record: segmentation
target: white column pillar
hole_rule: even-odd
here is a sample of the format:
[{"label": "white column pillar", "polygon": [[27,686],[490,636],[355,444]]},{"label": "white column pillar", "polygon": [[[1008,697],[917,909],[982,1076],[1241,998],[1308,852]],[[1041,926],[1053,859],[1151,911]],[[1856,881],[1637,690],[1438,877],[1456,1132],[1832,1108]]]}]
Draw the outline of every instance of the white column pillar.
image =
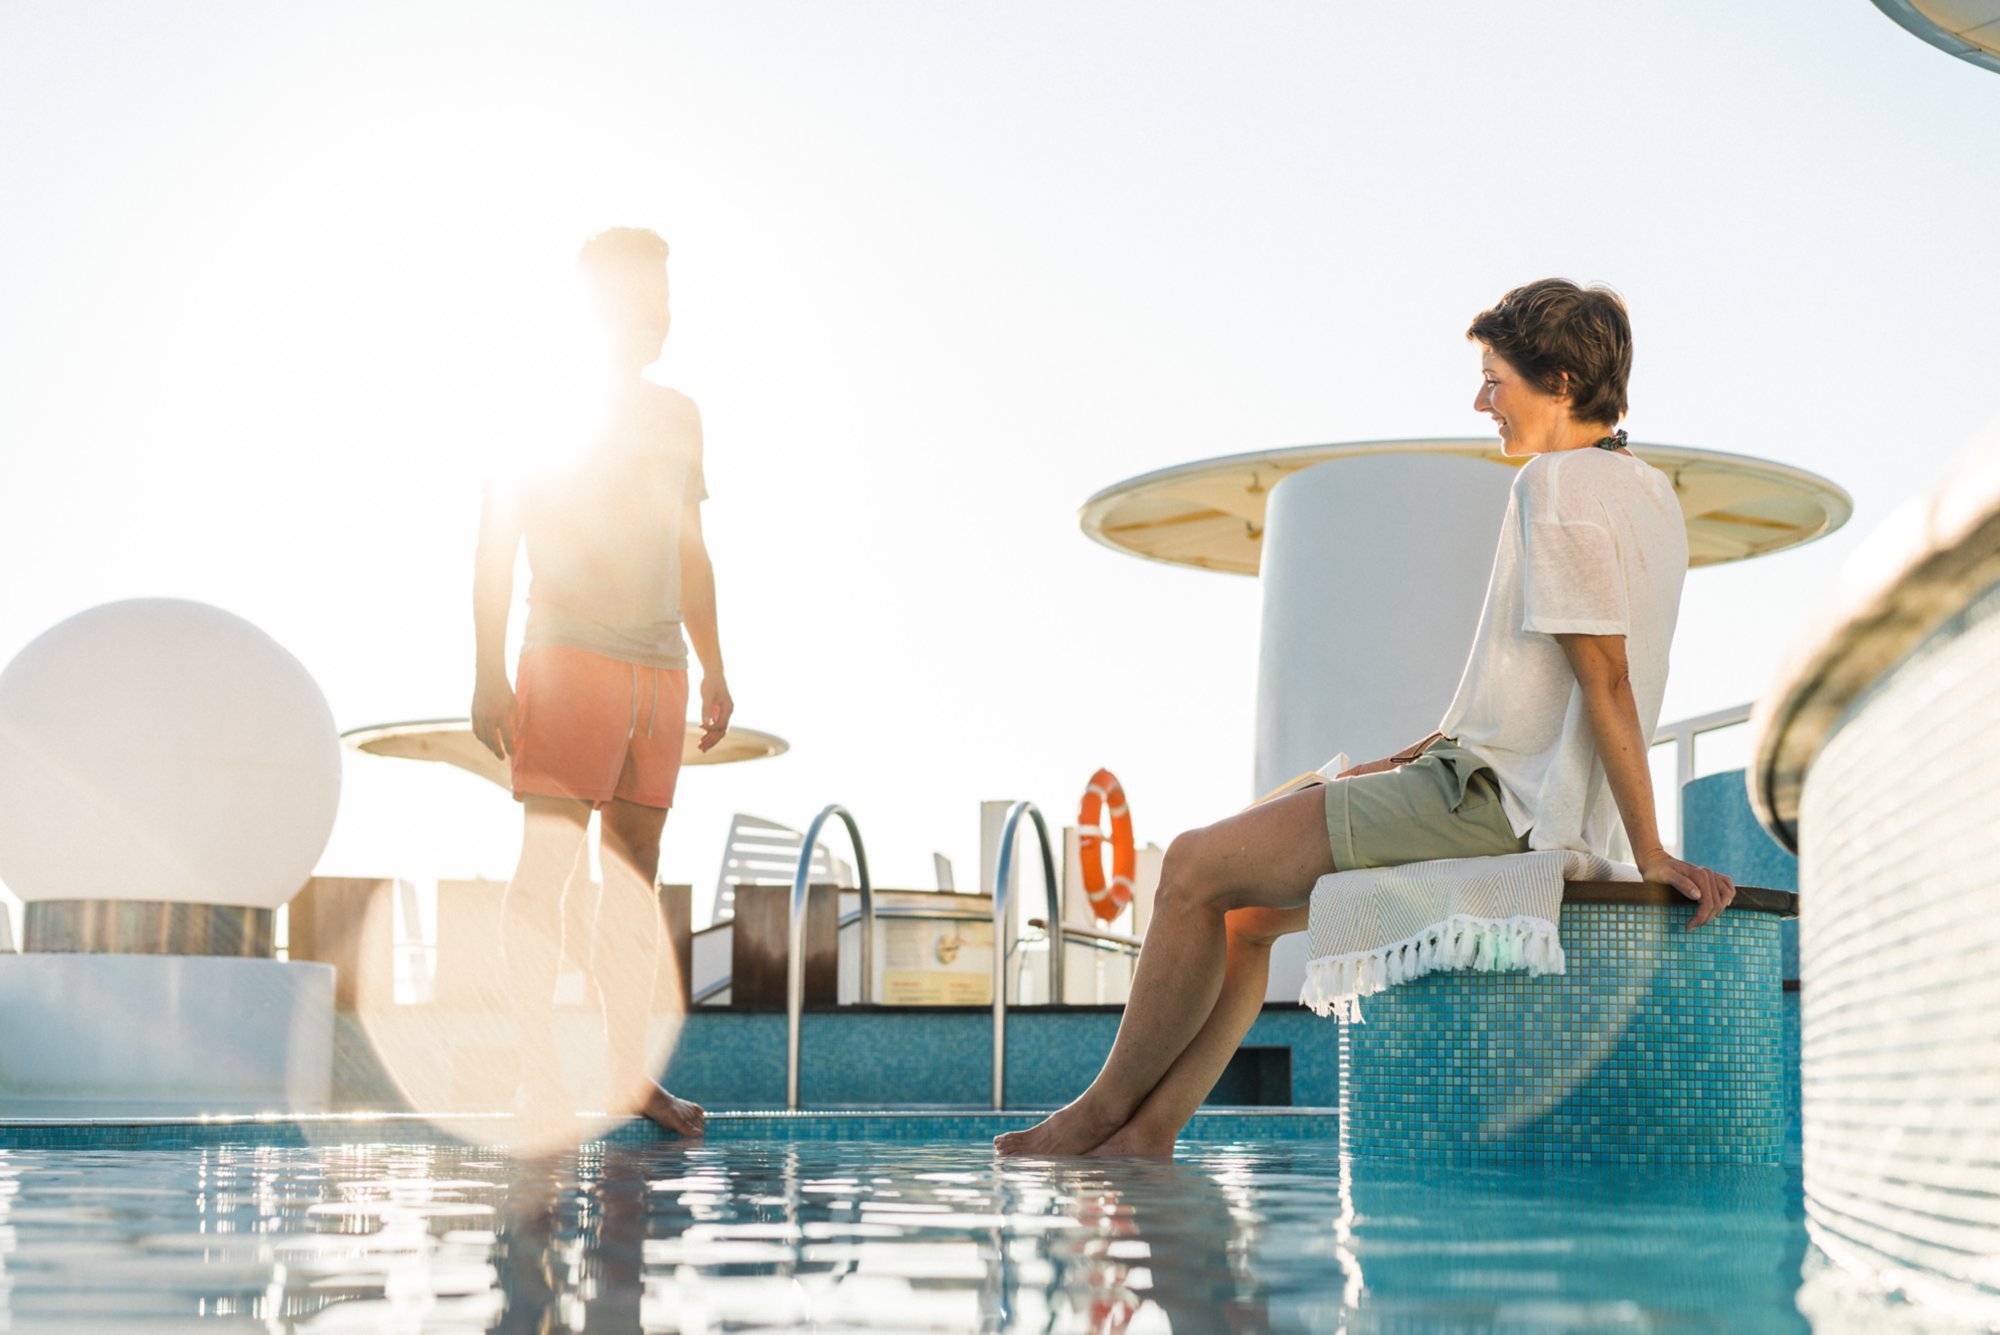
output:
[{"label": "white column pillar", "polygon": [[[1267,507],[1260,576],[1263,603],[1256,722],[1254,797],[1346,750],[1356,762],[1382,757],[1419,739],[1435,727],[1453,697],[1476,627],[1515,470],[1492,461],[1443,455],[1395,454],[1332,460],[1295,473],[1275,486]],[[1274,947],[1268,1000],[1295,1000],[1303,982],[1307,939],[1298,933]]]},{"label": "white column pillar", "polygon": [[1302,470],[1277,483],[1268,503],[1261,564],[1262,618],[1256,723],[1255,788],[1259,794],[1345,750],[1358,762],[1380,757],[1421,738],[1436,725],[1454,693],[1477,624],[1514,470],[1489,461],[1441,455],[1406,454],[1335,460]]}]

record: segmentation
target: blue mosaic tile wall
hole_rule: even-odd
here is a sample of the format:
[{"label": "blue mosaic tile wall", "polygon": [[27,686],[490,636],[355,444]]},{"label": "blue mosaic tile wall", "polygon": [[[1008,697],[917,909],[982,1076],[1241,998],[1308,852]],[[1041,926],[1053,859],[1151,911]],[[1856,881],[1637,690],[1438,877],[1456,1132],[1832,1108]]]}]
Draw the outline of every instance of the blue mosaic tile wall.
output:
[{"label": "blue mosaic tile wall", "polygon": [[1724,871],[1740,884],[1795,891],[1799,889],[1798,860],[1765,831],[1751,810],[1743,769],[1734,769],[1691,780],[1681,790],[1683,854],[1688,860]]},{"label": "blue mosaic tile wall", "polygon": [[[1697,778],[1681,787],[1681,824],[1684,846],[1682,855],[1692,862],[1722,870],[1739,884],[1794,891],[1799,890],[1799,861],[1764,830],[1751,809],[1743,770],[1737,769]],[[1799,977],[1798,920],[1789,918],[1782,927],[1782,977],[1793,981]]]},{"label": "blue mosaic tile wall", "polygon": [[[802,1018],[800,1100],[807,1108],[859,1108],[919,1104],[981,1106],[991,1104],[991,1011],[968,1010],[850,1009],[809,1012]],[[714,1010],[698,1010],[688,1018],[667,1074],[667,1084],[714,1109],[783,1108],[785,1101],[786,1018],[783,1014]],[[1026,1008],[1008,1012],[1007,1102],[1010,1108],[1046,1109],[1069,1101],[1089,1083],[1109,1051],[1120,1019],[1117,1010],[1046,1010]],[[1245,1045],[1290,1048],[1294,1106],[1333,1107],[1339,1099],[1338,1040],[1335,1028],[1300,1008],[1267,1009],[1254,1023]]]},{"label": "blue mosaic tile wall", "polygon": [[1785,1160],[1788,1164],[1799,1165],[1802,1155],[1802,1057],[1800,992],[1788,990],[1783,996],[1781,1069],[1783,1077],[1784,1113],[1786,1122],[1785,1137]]},{"label": "blue mosaic tile wall", "polygon": [[1562,911],[1561,937],[1569,960],[1566,975],[1454,973],[1427,976],[1363,1001],[1364,1024],[1343,1027],[1349,1065],[1343,1112],[1343,1143],[1353,1153],[1497,1162],[1533,1160],[1589,1164],[1781,1162],[1784,1154],[1788,1082],[1779,963],[1779,919],[1769,914],[1733,911],[1695,933],[1683,932],[1691,908],[1571,904]]},{"label": "blue mosaic tile wall", "polygon": [[[1681,824],[1686,858],[1724,871],[1740,884],[1795,891],[1799,889],[1799,860],[1775,841],[1757,820],[1751,808],[1743,769],[1708,774],[1683,785],[1681,792]],[[1782,1000],[1782,1069],[1784,1074],[1785,1158],[1788,1163],[1799,1163],[1802,1140],[1800,1006],[1796,983],[1800,976],[1799,918],[1780,920],[1780,977],[1793,987]]]}]

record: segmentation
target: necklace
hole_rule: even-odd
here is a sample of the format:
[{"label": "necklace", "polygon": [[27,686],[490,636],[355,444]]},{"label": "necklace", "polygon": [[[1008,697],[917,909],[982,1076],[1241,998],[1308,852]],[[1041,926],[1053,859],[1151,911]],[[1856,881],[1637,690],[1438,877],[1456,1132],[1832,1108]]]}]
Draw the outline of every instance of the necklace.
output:
[{"label": "necklace", "polygon": [[1592,447],[1608,450],[1617,450],[1627,447],[1628,435],[1624,429],[1617,429],[1612,433],[1594,442]]}]

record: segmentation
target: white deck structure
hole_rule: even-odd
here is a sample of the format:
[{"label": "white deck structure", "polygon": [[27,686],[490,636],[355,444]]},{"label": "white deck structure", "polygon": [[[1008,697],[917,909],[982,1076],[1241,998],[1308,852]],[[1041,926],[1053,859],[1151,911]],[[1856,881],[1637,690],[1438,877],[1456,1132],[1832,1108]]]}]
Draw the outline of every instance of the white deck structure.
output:
[{"label": "white deck structure", "polygon": [[2000,73],[2000,0],[1873,0],[1878,8],[1894,21],[1924,41],[1976,66]]},{"label": "white deck structure", "polygon": [[[1496,439],[1453,438],[1356,442],[1259,451],[1174,466],[1117,483],[1086,500],[1079,518],[1087,536],[1130,555],[1209,570],[1260,575],[1263,609],[1251,794],[1266,792],[1341,751],[1362,759],[1391,753],[1428,733],[1452,697],[1471,644],[1517,459],[1503,457]],[[1687,519],[1691,566],[1702,567],[1755,557],[1816,539],[1841,527],[1853,512],[1848,493],[1824,478],[1788,465],[1715,451],[1634,442],[1632,452],[1668,473]],[[1303,938],[1293,938],[1274,951],[1270,999],[1292,999],[1303,978]]]}]

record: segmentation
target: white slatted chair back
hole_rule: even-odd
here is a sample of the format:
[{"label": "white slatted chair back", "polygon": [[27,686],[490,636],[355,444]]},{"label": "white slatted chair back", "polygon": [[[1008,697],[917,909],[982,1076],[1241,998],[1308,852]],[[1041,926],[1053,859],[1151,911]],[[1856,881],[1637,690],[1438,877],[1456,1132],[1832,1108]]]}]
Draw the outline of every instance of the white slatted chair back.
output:
[{"label": "white slatted chair back", "polygon": [[[734,916],[734,887],[739,884],[791,884],[795,877],[804,834],[800,831],[756,816],[738,813],[733,816],[726,839],[724,856],[716,890],[711,922],[721,922]],[[851,888],[859,884],[850,864],[830,851],[824,837],[812,855],[810,882]]]}]

